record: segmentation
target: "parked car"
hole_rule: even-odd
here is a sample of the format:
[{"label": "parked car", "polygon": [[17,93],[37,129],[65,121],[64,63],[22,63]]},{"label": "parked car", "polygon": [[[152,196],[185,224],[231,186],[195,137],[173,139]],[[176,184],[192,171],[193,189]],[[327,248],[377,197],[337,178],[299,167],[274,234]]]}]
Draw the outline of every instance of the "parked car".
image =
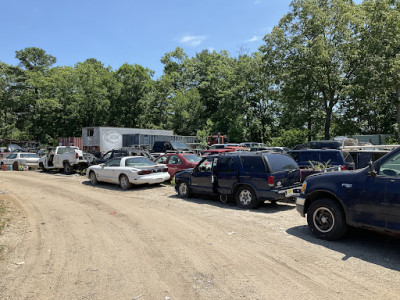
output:
[{"label": "parked car", "polygon": [[100,158],[95,158],[95,164],[99,164],[104,163],[111,159],[118,157],[133,156],[143,156],[149,158],[149,159],[154,161],[155,158],[147,151],[135,148],[124,148],[120,149],[114,149],[107,152]]},{"label": "parked car", "polygon": [[288,152],[298,164],[300,168],[311,168],[314,166],[312,165],[321,164],[327,167],[331,167],[340,166],[342,170],[355,170],[355,165],[353,159],[349,153],[338,150],[324,149],[318,150],[293,150]]},{"label": "parked car", "polygon": [[239,146],[242,147],[252,148],[259,147],[267,147],[267,145],[263,143],[255,142],[242,142],[244,143],[240,143]]},{"label": "parked car", "polygon": [[316,149],[334,149],[339,150],[342,144],[338,141],[334,140],[325,140],[317,141],[319,140],[315,141],[310,141],[306,143],[300,145],[296,145],[293,149],[294,150]]},{"label": "parked car", "polygon": [[382,232],[400,234],[400,147],[374,162],[370,162],[369,167],[351,172],[342,172],[322,173],[308,177],[303,184],[300,195],[296,200],[296,208],[303,217],[307,216],[308,225],[312,233],[320,239],[332,240],[339,239],[344,236],[349,226],[366,228]]},{"label": "parked car", "polygon": [[290,151],[291,151],[291,149],[286,147],[254,147],[250,149],[251,152],[258,151],[268,151],[275,152],[286,153]]},{"label": "parked car", "polygon": [[0,166],[7,165],[12,165],[14,170],[18,169],[18,165],[22,165],[26,166],[30,169],[34,168],[38,168],[38,162],[39,158],[38,154],[26,152],[14,152],[9,154],[7,158],[3,158],[0,162]]},{"label": "parked car", "polygon": [[239,144],[230,143],[228,144],[215,144],[211,145],[208,149],[223,149],[229,147],[240,147]]},{"label": "parked car", "polygon": [[255,208],[262,202],[267,200],[274,202],[288,198],[294,199],[296,189],[300,189],[300,171],[296,163],[290,156],[278,153],[258,152],[230,152],[219,155],[211,155],[202,159],[195,168],[179,172],[175,176],[175,188],[179,195],[183,197],[188,197],[192,194],[219,195],[222,202],[226,202],[230,197],[235,197],[237,205],[242,208]]},{"label": "parked car", "polygon": [[190,151],[190,147],[188,146],[183,142],[176,142],[162,141],[159,141],[155,142],[152,148],[152,152],[157,153],[165,153],[169,151],[175,152],[179,151],[181,152],[185,151],[188,152]]},{"label": "parked car", "polygon": [[194,168],[202,158],[197,155],[188,153],[173,153],[169,154],[166,154],[161,156],[155,160],[155,163],[164,164],[166,164],[168,168],[168,171],[170,175],[170,179],[174,178],[175,173],[179,172],[179,171],[191,168]]},{"label": "parked car", "polygon": [[55,148],[50,150],[47,155],[41,157],[38,161],[39,169],[40,167],[43,171],[54,170],[61,170],[66,174],[70,174],[74,170],[83,170],[87,168],[91,163],[92,156],[88,155],[81,150],[75,146],[58,146]]},{"label": "parked car", "polygon": [[144,156],[128,156],[126,157],[118,157],[110,160],[103,164],[90,166],[87,170],[87,175],[93,185],[97,184],[99,181],[119,184],[122,189],[129,189],[132,185],[147,184],[155,184],[163,182],[170,178],[166,164],[157,164]]}]

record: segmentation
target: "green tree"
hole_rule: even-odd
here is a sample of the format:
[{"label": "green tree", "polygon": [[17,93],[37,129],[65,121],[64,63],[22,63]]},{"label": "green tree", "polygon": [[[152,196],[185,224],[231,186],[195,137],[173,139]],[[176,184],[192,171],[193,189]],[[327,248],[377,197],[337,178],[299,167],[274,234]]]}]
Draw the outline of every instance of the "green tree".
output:
[{"label": "green tree", "polygon": [[[265,44],[259,50],[264,54],[265,70],[271,73],[282,93],[289,93],[282,95],[282,100],[292,103],[295,98],[300,99],[298,107],[306,104],[306,111],[310,106],[325,112],[324,138],[329,139],[333,112],[335,107],[339,106],[348,96],[348,89],[354,78],[354,74],[360,64],[360,55],[359,51],[360,41],[360,29],[362,24],[358,7],[350,0],[296,0],[291,3],[291,12],[284,16],[272,32],[264,37]],[[298,85],[293,86],[289,81],[294,81],[302,84],[304,90],[299,89]],[[293,109],[293,117],[297,114],[297,109]]]}]

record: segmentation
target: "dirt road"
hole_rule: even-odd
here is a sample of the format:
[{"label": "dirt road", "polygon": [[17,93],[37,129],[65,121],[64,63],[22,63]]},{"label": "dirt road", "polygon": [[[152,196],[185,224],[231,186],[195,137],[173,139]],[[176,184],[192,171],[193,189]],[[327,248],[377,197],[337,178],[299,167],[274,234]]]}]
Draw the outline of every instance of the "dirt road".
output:
[{"label": "dirt road", "polygon": [[182,199],[176,197],[173,187],[167,185],[137,188],[123,191],[112,185],[103,184],[93,187],[85,177],[30,172],[0,172],[0,200],[6,204],[10,224],[0,237],[0,245],[4,249],[0,265],[0,299],[238,299],[398,299],[400,292],[400,242],[370,232],[356,231],[342,241],[332,242],[318,240],[310,235],[304,218],[300,217],[292,203],[281,203],[274,207],[267,204],[254,211],[238,210],[236,206],[202,198]]}]

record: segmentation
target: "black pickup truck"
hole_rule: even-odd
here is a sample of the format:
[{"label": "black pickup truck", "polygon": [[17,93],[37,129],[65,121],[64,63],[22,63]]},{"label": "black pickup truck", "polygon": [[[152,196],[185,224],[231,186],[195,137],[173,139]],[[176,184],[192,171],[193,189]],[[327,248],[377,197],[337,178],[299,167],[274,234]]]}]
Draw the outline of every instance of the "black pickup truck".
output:
[{"label": "black pickup truck", "polygon": [[366,168],[354,171],[323,173],[310,176],[304,181],[300,195],[296,200],[296,208],[303,217],[307,214],[307,222],[310,229],[315,236],[322,239],[331,240],[339,239],[344,236],[349,226],[366,228],[382,232],[400,234],[400,146],[375,162],[371,161]]},{"label": "black pickup truck", "polygon": [[290,156],[281,153],[259,152],[228,152],[218,155],[210,155],[202,159],[194,169],[190,169],[180,172],[175,175],[175,187],[179,195],[186,198],[192,194],[215,195],[219,195],[222,202],[226,202],[230,197],[235,197],[237,205],[242,208],[255,208],[262,202],[266,200],[274,202],[288,198],[295,200],[296,192],[299,193],[301,185],[300,182],[300,170],[295,162]]}]

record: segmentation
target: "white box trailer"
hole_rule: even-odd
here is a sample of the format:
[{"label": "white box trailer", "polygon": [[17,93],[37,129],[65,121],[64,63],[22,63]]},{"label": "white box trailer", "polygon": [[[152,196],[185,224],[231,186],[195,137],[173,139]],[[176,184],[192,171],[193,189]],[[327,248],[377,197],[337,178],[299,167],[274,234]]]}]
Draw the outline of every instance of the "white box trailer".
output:
[{"label": "white box trailer", "polygon": [[[139,129],[135,128],[105,127],[82,127],[83,151],[94,153],[97,152],[106,152],[113,149],[117,149],[134,145],[139,146],[146,146],[151,147],[155,141],[183,141],[185,137],[175,135],[172,130]],[[186,136],[185,139],[188,142],[194,142],[195,137],[190,137],[189,141]]]}]

